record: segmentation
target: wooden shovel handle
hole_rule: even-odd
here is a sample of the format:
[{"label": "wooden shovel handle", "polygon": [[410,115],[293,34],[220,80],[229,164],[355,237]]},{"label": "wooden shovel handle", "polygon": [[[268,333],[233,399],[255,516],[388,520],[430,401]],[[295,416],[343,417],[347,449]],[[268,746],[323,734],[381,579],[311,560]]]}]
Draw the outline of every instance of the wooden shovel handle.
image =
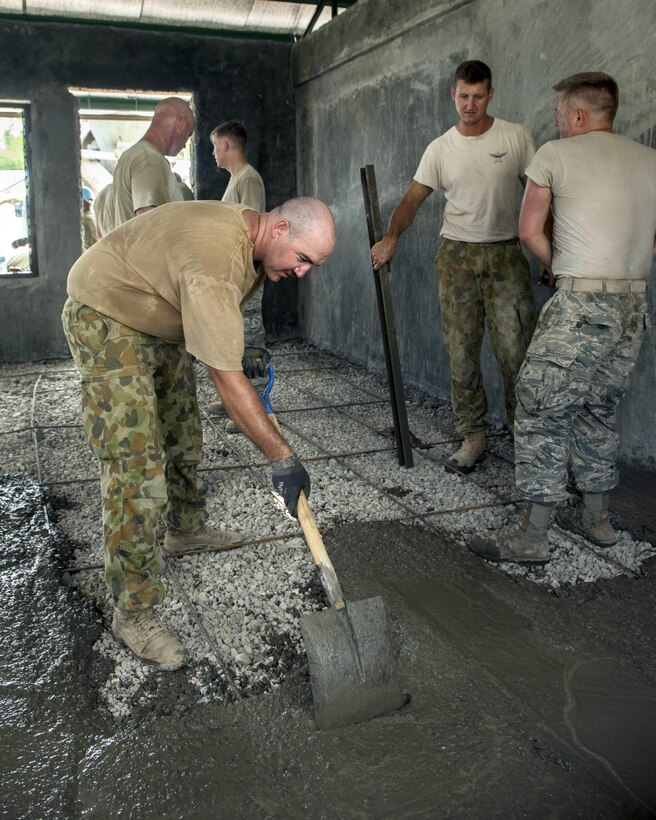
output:
[{"label": "wooden shovel handle", "polygon": [[[342,609],[346,605],[343,593],[315,520],[310,508],[305,493],[301,490],[297,506],[297,513],[306,541],[311,553],[325,591],[332,606],[337,609]],[[282,435],[281,428],[274,414],[269,414],[269,418],[278,432]]]}]

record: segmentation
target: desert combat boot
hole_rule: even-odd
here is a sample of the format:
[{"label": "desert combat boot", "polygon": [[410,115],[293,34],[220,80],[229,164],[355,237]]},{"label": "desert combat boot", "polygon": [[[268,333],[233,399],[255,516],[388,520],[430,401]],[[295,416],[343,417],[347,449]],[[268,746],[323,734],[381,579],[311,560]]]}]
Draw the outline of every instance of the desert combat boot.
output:
[{"label": "desert combat boot", "polygon": [[475,469],[476,465],[484,460],[486,456],[485,449],[486,444],[484,432],[476,432],[472,433],[465,433],[463,442],[460,448],[450,457],[446,463],[446,469],[450,472],[458,472],[466,475],[470,473]]},{"label": "desert combat boot", "polygon": [[188,662],[188,656],[184,647],[177,637],[160,624],[153,608],[148,608],[137,612],[131,612],[115,609],[112,622],[112,631],[116,638],[132,651],[135,656],[144,661],[155,664],[165,671],[173,671],[181,668]]},{"label": "desert combat boot", "polygon": [[550,560],[549,551],[548,530],[553,503],[546,504],[530,502],[527,513],[518,523],[509,525],[496,532],[483,536],[475,535],[468,545],[469,549],[477,555],[487,560],[497,562],[511,562],[530,565],[543,564]]},{"label": "desert combat boot", "polygon": [[557,515],[557,523],[564,529],[577,533],[600,547],[612,547],[619,541],[619,536],[610,522],[608,505],[609,501],[608,493],[584,493],[582,497],[582,503],[574,507],[570,507],[560,510]]}]

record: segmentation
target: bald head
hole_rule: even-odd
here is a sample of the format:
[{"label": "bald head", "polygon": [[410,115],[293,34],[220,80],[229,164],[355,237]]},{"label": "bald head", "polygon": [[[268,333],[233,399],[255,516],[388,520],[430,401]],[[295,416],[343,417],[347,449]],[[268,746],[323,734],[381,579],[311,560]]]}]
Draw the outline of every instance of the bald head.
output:
[{"label": "bald head", "polygon": [[195,129],[195,116],[189,104],[185,101],[176,97],[169,97],[160,101],[155,108],[153,118],[144,138],[151,143],[164,155],[175,156],[184,146]]},{"label": "bald head", "polygon": [[335,223],[330,209],[320,200],[313,197],[304,196],[290,199],[278,207],[273,209],[271,213],[278,218],[282,218],[288,221],[290,238],[294,239],[312,234],[322,237],[326,243],[330,243],[330,253],[334,247],[336,234]]},{"label": "bald head", "polygon": [[162,118],[167,119],[178,117],[183,117],[191,124],[192,122],[195,126],[195,120],[193,112],[189,104],[180,98],[174,97],[170,97],[162,100],[156,105],[154,112],[154,119]]}]

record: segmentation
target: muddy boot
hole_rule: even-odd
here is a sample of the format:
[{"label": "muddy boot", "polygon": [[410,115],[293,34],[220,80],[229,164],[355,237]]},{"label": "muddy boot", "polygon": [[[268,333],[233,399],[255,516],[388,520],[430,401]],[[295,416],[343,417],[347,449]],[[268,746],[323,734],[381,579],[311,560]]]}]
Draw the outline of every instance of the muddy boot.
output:
[{"label": "muddy boot", "polygon": [[486,456],[485,451],[485,432],[475,432],[473,433],[466,433],[462,445],[448,460],[446,464],[446,469],[450,472],[458,472],[464,474],[469,474],[475,469],[476,465],[484,460]]},{"label": "muddy boot", "polygon": [[582,497],[582,504],[560,510],[557,515],[557,523],[564,529],[578,534],[600,547],[611,547],[619,541],[619,537],[613,528],[609,518],[608,503],[608,493],[584,493]]},{"label": "muddy boot", "polygon": [[220,399],[207,405],[207,410],[211,415],[225,414],[226,412],[223,402]]},{"label": "muddy boot", "polygon": [[163,546],[164,552],[170,555],[176,555],[200,547],[213,547],[224,548],[240,540],[240,536],[236,532],[217,530],[205,527],[195,533],[188,534],[169,528],[166,533]]},{"label": "muddy boot", "polygon": [[486,560],[498,562],[512,562],[524,564],[544,564],[550,560],[549,552],[548,529],[553,503],[547,504],[530,502],[527,514],[520,522],[484,536],[475,535],[468,546],[471,551]]},{"label": "muddy boot", "polygon": [[112,631],[116,638],[132,651],[135,656],[142,660],[155,664],[165,671],[174,671],[184,666],[188,661],[188,656],[184,647],[177,637],[162,626],[157,619],[154,609],[150,608],[137,612],[127,612],[115,608],[112,623]]}]

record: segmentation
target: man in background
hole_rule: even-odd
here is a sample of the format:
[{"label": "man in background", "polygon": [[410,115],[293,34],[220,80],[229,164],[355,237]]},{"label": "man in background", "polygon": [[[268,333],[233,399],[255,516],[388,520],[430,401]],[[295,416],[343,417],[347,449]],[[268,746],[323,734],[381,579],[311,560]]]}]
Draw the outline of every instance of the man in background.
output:
[{"label": "man in background", "polygon": [[195,130],[195,117],[188,103],[178,97],[170,97],[160,101],[157,105],[150,125],[142,138],[122,154],[117,163],[112,183],[115,227],[162,204],[183,200],[183,193],[165,157],[178,155]]},{"label": "man in background", "polygon": [[517,240],[518,182],[524,183],[524,171],[534,152],[533,140],[524,126],[490,116],[487,111],[494,94],[491,71],[485,63],[473,59],[457,67],[451,92],[459,119],[455,126],[427,146],[411,186],[393,212],[386,235],[370,249],[376,270],[393,258],[400,235],[411,225],[421,204],[434,190],[443,190],[446,202],[436,263],[442,330],[450,361],[452,407],[457,419],[457,431],[465,437],[462,446],[447,460],[447,469],[468,474],[485,458],[487,401],[479,362],[486,321],[492,345],[503,375],[507,422],[512,425],[514,418],[516,378],[535,325],[535,311],[528,263]]},{"label": "man in background", "polygon": [[92,212],[93,196],[91,190],[86,186],[82,186],[82,193],[83,215],[83,249],[85,251],[97,241],[97,232],[96,223]]},{"label": "man in background", "polygon": [[111,183],[100,190],[95,198],[94,208],[96,220],[96,234],[98,239],[102,238],[116,226],[115,221],[113,187]]},{"label": "man in background", "polygon": [[[243,123],[237,120],[229,120],[214,128],[210,136],[213,147],[213,152],[217,167],[228,171],[230,178],[221,201],[244,205],[260,213],[266,211],[266,201],[264,183],[259,173],[248,161],[246,155],[247,132]],[[248,302],[244,308],[244,331],[246,343],[245,354],[245,368],[256,380],[264,378],[266,362],[271,358],[266,349],[265,332],[262,313],[263,287]],[[222,401],[211,402],[207,409],[212,413],[219,413],[224,410]],[[240,431],[230,419],[226,425],[226,431],[234,433]]]}]

